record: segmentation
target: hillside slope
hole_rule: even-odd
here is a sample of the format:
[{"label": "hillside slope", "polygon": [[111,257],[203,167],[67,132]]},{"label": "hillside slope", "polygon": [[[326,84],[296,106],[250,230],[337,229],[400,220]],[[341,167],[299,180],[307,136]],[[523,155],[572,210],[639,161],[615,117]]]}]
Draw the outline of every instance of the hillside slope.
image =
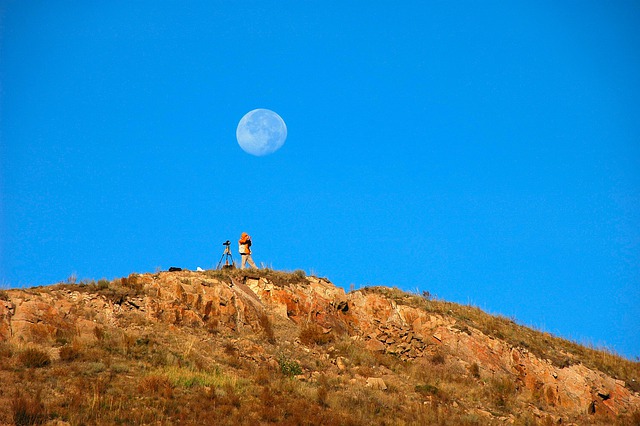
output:
[{"label": "hillside slope", "polygon": [[603,352],[590,349],[519,325],[506,318],[488,315],[476,308],[434,300],[379,286],[346,293],[325,279],[305,276],[304,272],[287,273],[265,270],[257,271],[166,272],[154,274],[137,274],[118,280],[0,291],[0,424],[346,424],[432,424],[437,425],[532,424],[640,424],[640,364]]}]

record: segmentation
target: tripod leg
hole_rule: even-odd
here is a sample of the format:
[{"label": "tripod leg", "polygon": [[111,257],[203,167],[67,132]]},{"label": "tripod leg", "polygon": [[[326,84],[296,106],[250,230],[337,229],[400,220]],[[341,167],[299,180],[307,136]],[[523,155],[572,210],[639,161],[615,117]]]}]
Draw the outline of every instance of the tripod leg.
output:
[{"label": "tripod leg", "polygon": [[216,269],[220,269],[222,265],[222,263],[225,257],[226,253],[223,253],[223,254],[220,259],[216,267]]}]

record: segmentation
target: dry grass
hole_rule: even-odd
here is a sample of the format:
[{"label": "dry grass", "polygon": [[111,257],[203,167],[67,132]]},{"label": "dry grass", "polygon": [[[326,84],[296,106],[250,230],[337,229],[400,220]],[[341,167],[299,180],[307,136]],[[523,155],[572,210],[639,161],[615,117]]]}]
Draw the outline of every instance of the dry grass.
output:
[{"label": "dry grass", "polygon": [[41,399],[40,391],[33,397],[24,395],[20,393],[14,398],[11,405],[12,413],[12,420],[16,426],[38,425],[43,424],[48,420],[48,415],[45,407]]},{"label": "dry grass", "polygon": [[479,365],[475,362],[470,365],[469,370],[469,371],[473,378],[479,379],[480,377],[480,370]]},{"label": "dry grass", "polygon": [[271,320],[266,313],[259,313],[258,320],[260,325],[265,334],[267,341],[272,344],[276,344],[276,340]]},{"label": "dry grass", "polygon": [[8,343],[4,342],[0,342],[0,359],[5,358],[9,358],[13,356],[14,351],[13,346]]},{"label": "dry grass", "polygon": [[51,358],[48,352],[37,348],[28,348],[18,354],[18,359],[23,366],[29,368],[39,368],[47,366],[51,363]]},{"label": "dry grass", "polygon": [[[314,352],[296,351],[291,347],[276,346],[272,350],[280,352],[278,371],[272,371],[260,363],[250,362],[251,367],[238,369],[222,364],[210,367],[212,361],[242,355],[238,343],[221,338],[197,349],[201,357],[208,351],[211,358],[202,369],[197,368],[194,361],[188,361],[190,355],[188,335],[184,333],[180,339],[166,339],[161,335],[168,332],[156,329],[156,340],[144,346],[164,345],[163,354],[180,354],[170,364],[153,367],[151,352],[137,359],[128,356],[124,350],[107,350],[105,340],[74,348],[74,355],[35,369],[26,370],[17,382],[24,383],[25,389],[21,397],[16,397],[9,422],[20,424],[37,424],[56,419],[73,424],[199,424],[204,417],[211,424],[258,424],[262,423],[324,425],[402,424],[479,425],[487,424],[485,419],[462,409],[469,397],[478,391],[475,380],[463,378],[464,370],[447,356],[435,363],[428,359],[422,364],[405,363],[372,353],[346,338],[335,343],[334,356],[340,353],[353,355],[360,360],[358,365],[338,376],[319,364],[317,381],[301,381],[292,377],[302,372],[301,363],[313,367]],[[487,380],[472,399],[498,413],[516,413],[516,424],[544,424],[539,420],[516,411],[517,396],[509,380]],[[395,384],[389,382],[387,391],[367,388],[360,376],[379,377],[390,372],[389,365],[403,380]],[[28,398],[43,382],[46,387],[41,395],[67,394],[64,400]],[[99,360],[86,361],[91,351],[97,351]],[[634,424],[624,417],[618,424]],[[114,331],[105,328],[105,335],[115,335]],[[21,374],[14,369],[10,374]],[[454,409],[454,402],[461,405]]]},{"label": "dry grass", "polygon": [[325,333],[321,326],[317,324],[310,322],[304,322],[300,327],[299,339],[303,344],[308,346],[315,345],[325,345],[333,341],[333,335],[329,332]]},{"label": "dry grass", "polygon": [[204,272],[205,275],[225,283],[231,284],[233,279],[242,281],[246,278],[263,278],[268,280],[273,284],[279,287],[284,287],[296,284],[307,285],[306,274],[303,270],[298,270],[291,272],[278,271],[267,268],[261,269],[235,269],[213,270]]},{"label": "dry grass", "polygon": [[500,377],[492,378],[489,382],[489,386],[486,387],[489,397],[497,409],[506,410],[511,401],[516,397],[516,389],[515,384],[512,378],[507,376],[502,376]]},{"label": "dry grass", "polygon": [[71,345],[68,345],[61,348],[59,354],[61,361],[71,362],[81,357],[81,352],[79,348]]},{"label": "dry grass", "polygon": [[173,366],[158,370],[155,374],[166,378],[173,386],[182,388],[203,387],[210,387],[225,388],[230,387],[235,388],[243,385],[244,382],[235,375],[231,374],[223,374],[217,368],[210,371],[199,371],[192,368],[180,367]]},{"label": "dry grass", "polygon": [[143,378],[140,382],[138,386],[138,390],[140,393],[149,394],[153,396],[159,396],[163,398],[171,398],[173,395],[173,385],[167,377],[160,375],[150,375]]}]

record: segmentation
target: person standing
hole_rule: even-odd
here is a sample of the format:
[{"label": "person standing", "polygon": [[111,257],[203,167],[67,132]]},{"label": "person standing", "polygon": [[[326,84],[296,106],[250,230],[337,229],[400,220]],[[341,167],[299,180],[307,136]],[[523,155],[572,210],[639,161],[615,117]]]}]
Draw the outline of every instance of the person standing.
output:
[{"label": "person standing", "polygon": [[251,256],[251,250],[250,248],[252,243],[251,238],[246,232],[243,232],[239,241],[239,252],[241,256],[241,269],[245,269],[245,264],[248,262],[251,267],[258,269],[254,262]]}]

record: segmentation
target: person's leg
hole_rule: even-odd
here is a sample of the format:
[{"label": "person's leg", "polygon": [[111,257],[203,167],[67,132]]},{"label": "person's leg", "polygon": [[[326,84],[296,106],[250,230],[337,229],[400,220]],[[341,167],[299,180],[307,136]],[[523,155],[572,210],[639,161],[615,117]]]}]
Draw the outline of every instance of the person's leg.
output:
[{"label": "person's leg", "polygon": [[241,269],[244,269],[247,259],[248,256],[244,254],[241,254]]},{"label": "person's leg", "polygon": [[247,255],[247,260],[252,268],[258,269],[253,260],[251,256],[252,255]]}]

